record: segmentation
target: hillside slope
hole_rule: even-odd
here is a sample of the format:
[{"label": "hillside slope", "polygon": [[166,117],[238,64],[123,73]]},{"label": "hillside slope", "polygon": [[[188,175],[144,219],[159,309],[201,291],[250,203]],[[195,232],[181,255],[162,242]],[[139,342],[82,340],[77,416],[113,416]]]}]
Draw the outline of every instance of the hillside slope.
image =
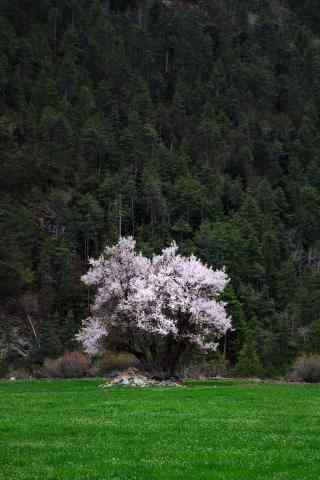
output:
[{"label": "hillside slope", "polygon": [[1,348],[8,361],[33,363],[75,347],[73,336],[88,311],[89,294],[80,283],[80,275],[86,270],[88,256],[96,256],[106,242],[114,242],[119,235],[134,235],[146,254],[176,239],[184,253],[195,252],[213,266],[225,265],[233,281],[226,295],[236,327],[227,342],[227,356],[233,365],[242,347],[256,349],[267,372],[273,372],[288,365],[299,352],[320,352],[320,148],[319,125],[320,91],[320,45],[303,12],[276,1],[201,0],[197,5],[187,2],[79,0],[1,0],[0,15],[0,133],[1,151],[0,174],[0,236]]}]

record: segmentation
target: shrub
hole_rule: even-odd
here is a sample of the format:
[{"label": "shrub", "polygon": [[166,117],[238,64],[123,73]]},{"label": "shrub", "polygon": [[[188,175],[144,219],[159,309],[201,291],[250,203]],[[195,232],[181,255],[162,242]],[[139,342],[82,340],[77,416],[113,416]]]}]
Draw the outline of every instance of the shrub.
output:
[{"label": "shrub", "polygon": [[44,363],[43,368],[40,372],[40,376],[41,378],[41,373],[43,377],[54,378],[58,378],[62,377],[61,375],[60,364],[59,359],[52,359],[48,358],[50,359],[45,359]]},{"label": "shrub", "polygon": [[311,355],[307,356],[305,355],[298,358],[295,363],[292,370],[291,374],[289,375],[289,379],[295,381],[302,381],[310,383],[320,383],[320,355]]},{"label": "shrub", "polygon": [[97,365],[93,364],[91,364],[91,365],[86,373],[86,376],[90,378],[95,378],[100,376],[99,373],[99,371]]},{"label": "shrub", "polygon": [[32,372],[32,378],[36,379],[40,379],[47,378],[48,376],[44,367],[34,366]]},{"label": "shrub", "polygon": [[97,363],[97,367],[98,371],[102,376],[116,370],[125,370],[131,367],[139,367],[139,362],[135,356],[129,353],[123,352],[114,352],[108,349],[103,356],[101,356]]},{"label": "shrub", "polygon": [[45,376],[52,378],[78,378],[86,376],[87,372],[88,372],[90,367],[90,363],[87,357],[83,354],[75,351],[76,352],[67,352],[62,356],[56,359],[45,359],[43,371]]},{"label": "shrub", "polygon": [[191,362],[184,366],[181,371],[183,377],[191,378],[195,379],[200,378],[211,378],[225,376],[228,374],[227,367],[221,354],[215,353],[213,356],[212,353],[209,357],[200,355],[201,356],[193,358]]},{"label": "shrub", "polygon": [[23,368],[17,368],[15,369],[9,369],[6,375],[6,378],[11,379],[9,378],[13,378],[17,380],[23,380],[30,379],[30,373],[26,370]]}]

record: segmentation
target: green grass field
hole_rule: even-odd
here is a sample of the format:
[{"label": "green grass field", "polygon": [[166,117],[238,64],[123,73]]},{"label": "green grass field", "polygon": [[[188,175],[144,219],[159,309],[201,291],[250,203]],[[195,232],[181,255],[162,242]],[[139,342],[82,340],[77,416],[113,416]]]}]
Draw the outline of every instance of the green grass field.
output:
[{"label": "green grass field", "polygon": [[98,388],[99,380],[59,381],[0,382],[0,480],[176,480],[226,480],[318,480],[320,476],[320,386],[252,384],[228,381],[196,383],[186,388],[148,389],[113,388],[109,389]]}]

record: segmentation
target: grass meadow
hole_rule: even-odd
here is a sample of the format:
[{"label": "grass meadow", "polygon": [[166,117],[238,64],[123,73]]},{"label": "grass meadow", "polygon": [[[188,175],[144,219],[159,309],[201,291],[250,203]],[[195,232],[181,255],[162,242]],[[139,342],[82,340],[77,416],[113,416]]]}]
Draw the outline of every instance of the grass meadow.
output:
[{"label": "grass meadow", "polygon": [[186,388],[159,388],[137,389],[121,387],[106,389],[98,388],[101,380],[62,380],[58,381],[32,381],[0,382],[0,480],[252,480],[318,480],[320,476],[320,386],[260,384],[230,381],[194,382]]}]

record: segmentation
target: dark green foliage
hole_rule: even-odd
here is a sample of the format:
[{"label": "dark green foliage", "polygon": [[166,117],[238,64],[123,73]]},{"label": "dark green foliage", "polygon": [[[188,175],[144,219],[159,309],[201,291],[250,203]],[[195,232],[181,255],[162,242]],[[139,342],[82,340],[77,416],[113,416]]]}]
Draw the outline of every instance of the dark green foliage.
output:
[{"label": "dark green foliage", "polygon": [[0,358],[0,379],[5,377],[8,371],[8,363],[6,359],[7,358]]},{"label": "dark green foliage", "polygon": [[245,1],[105,1],[2,0],[0,10],[0,319],[0,343],[10,329],[12,337],[22,337],[28,346],[24,362],[39,361],[76,347],[73,338],[83,318],[87,317],[91,294],[81,285],[80,278],[87,268],[88,257],[98,255],[106,242],[113,243],[119,235],[134,235],[145,253],[151,253],[176,238],[184,254],[195,252],[214,267],[225,266],[233,282],[226,294],[235,327],[221,347],[229,364],[234,367],[243,348],[250,348],[246,333],[250,331],[250,319],[255,318],[256,347],[264,369],[269,372],[283,371],[299,352],[319,352],[320,232],[320,53],[317,35],[317,2]]},{"label": "dark green foliage", "polygon": [[263,372],[262,365],[257,352],[256,343],[253,335],[249,332],[246,336],[245,343],[240,351],[237,364],[235,370],[238,375],[242,376],[255,377],[255,376],[259,377]]}]

